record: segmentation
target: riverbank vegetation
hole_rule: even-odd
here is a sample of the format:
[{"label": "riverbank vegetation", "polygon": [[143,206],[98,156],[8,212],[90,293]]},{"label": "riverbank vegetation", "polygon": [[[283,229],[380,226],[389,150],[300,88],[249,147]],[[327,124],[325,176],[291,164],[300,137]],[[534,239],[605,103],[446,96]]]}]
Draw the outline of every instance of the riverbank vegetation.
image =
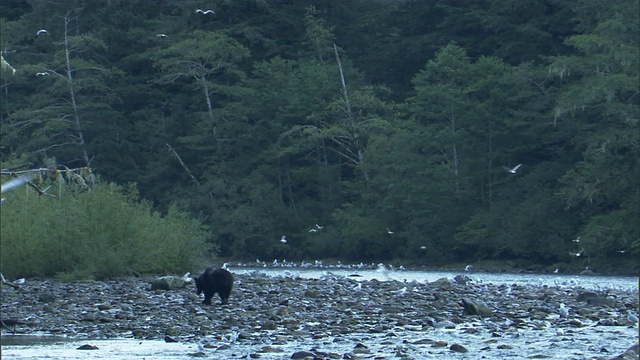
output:
[{"label": "riverbank vegetation", "polygon": [[110,184],[92,186],[91,191],[72,185],[60,186],[41,197],[32,191],[19,191],[11,196],[10,202],[2,207],[2,251],[0,255],[3,274],[10,278],[21,277],[55,277],[62,280],[85,279],[102,279],[119,276],[154,273],[179,273],[185,269],[201,267],[200,261],[204,259],[210,246],[205,241],[211,236],[202,225],[174,207],[164,216],[152,211],[150,203],[139,200],[134,185],[125,188]]},{"label": "riverbank vegetation", "polygon": [[[89,246],[144,247],[157,238],[183,247],[189,235],[188,217],[199,219],[210,230],[205,242],[222,258],[303,260],[329,258],[352,262],[401,260],[418,264],[514,259],[549,266],[566,263],[579,268],[632,263],[640,254],[640,234],[639,25],[637,1],[570,0],[463,2],[374,0],[332,1],[209,1],[213,13],[195,12],[198,4],[188,1],[72,1],[26,0],[1,3],[3,59],[11,66],[2,71],[0,151],[3,170],[15,165],[92,168],[106,183],[94,192],[57,199],[74,203],[55,207],[52,199],[14,199],[2,209],[2,267],[8,267],[5,248],[21,251],[45,240],[59,245],[37,251],[79,251],[74,258],[54,258],[67,273],[75,261],[100,266],[95,259],[81,258]],[[109,183],[136,183],[144,202],[134,206],[121,194],[109,199]],[[178,259],[152,265],[159,257],[140,262],[153,269],[172,268]],[[88,232],[98,241],[76,246],[77,235]],[[95,215],[93,196],[105,202],[104,218]],[[173,238],[162,238],[157,222],[173,230]],[[24,221],[6,221],[19,215],[40,224],[33,229]],[[52,226],[61,221],[74,221],[71,227]],[[122,261],[129,269],[138,265],[125,257]],[[191,240],[198,243],[204,233],[196,231]],[[126,228],[113,224],[128,220]]]}]

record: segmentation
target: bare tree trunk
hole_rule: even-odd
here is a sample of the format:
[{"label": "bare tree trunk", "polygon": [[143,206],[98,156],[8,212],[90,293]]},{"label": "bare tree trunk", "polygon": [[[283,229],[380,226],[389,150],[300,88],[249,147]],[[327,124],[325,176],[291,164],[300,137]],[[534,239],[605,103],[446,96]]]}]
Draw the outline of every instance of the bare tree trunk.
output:
[{"label": "bare tree trunk", "polygon": [[69,31],[68,27],[70,22],[69,14],[67,14],[64,19],[65,23],[65,33],[64,38],[66,69],[66,80],[69,92],[70,98],[69,100],[73,111],[73,117],[77,140],[82,152],[82,157],[86,167],[90,167],[90,161],[86,147],[84,135],[82,130],[80,113],[76,98],[76,90],[74,86],[73,75],[71,64],[70,54],[72,50],[69,43]]}]

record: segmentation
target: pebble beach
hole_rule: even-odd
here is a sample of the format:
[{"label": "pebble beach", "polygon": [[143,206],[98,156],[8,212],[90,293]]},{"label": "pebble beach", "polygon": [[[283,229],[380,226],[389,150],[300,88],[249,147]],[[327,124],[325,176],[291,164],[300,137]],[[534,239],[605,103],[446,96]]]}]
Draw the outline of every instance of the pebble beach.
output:
[{"label": "pebble beach", "polygon": [[[106,281],[80,281],[30,280],[18,289],[2,286],[2,319],[7,322],[2,336],[41,334],[57,335],[87,341],[106,339],[130,339],[184,344],[184,357],[288,359],[334,359],[511,358],[549,358],[588,359],[637,358],[638,326],[632,317],[638,315],[638,291],[582,289],[578,286],[545,286],[478,283],[465,276],[431,282],[363,280],[330,274],[313,279],[290,276],[269,276],[256,272],[234,274],[235,282],[229,304],[221,306],[216,295],[213,305],[203,305],[192,284],[173,290],[151,290],[151,278],[129,278]],[[636,344],[635,358],[632,351],[624,353]],[[569,310],[561,315],[561,306]]]}]

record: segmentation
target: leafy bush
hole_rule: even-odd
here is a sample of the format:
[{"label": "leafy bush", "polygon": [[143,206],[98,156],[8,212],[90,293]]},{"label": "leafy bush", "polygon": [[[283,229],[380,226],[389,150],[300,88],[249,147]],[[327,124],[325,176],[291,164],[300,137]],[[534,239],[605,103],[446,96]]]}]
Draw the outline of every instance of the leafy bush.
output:
[{"label": "leafy bush", "polygon": [[7,201],[2,205],[1,230],[1,261],[3,273],[9,277],[32,276],[50,277],[55,276],[61,279],[88,278],[102,279],[117,276],[146,273],[180,273],[198,265],[200,260],[209,254],[210,247],[207,243],[210,234],[201,223],[172,207],[165,217],[152,211],[150,203],[139,200],[135,184],[124,188],[114,184],[98,185],[87,191],[72,185],[58,186],[56,197],[40,196],[27,188],[9,194]]}]

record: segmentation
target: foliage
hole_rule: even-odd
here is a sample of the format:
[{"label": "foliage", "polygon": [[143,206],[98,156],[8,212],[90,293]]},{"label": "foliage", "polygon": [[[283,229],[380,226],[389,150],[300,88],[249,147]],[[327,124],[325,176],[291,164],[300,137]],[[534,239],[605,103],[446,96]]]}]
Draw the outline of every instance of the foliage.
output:
[{"label": "foliage", "polygon": [[134,184],[124,188],[109,184],[94,186],[90,191],[82,190],[76,185],[53,186],[56,197],[39,196],[29,189],[13,193],[2,207],[1,230],[2,237],[1,254],[3,272],[11,277],[58,276],[66,279],[91,277],[97,279],[144,273],[183,273],[198,265],[197,261],[208,255],[209,247],[206,242],[209,235],[202,224],[172,207],[166,217],[152,211],[149,202],[139,201]]},{"label": "foliage", "polygon": [[[459,2],[371,0],[331,1],[212,1],[215,15],[196,14],[192,2],[159,1],[31,0],[0,3],[3,60],[1,101],[0,154],[2,162],[48,168],[48,162],[89,168],[112,183],[136,183],[151,223],[137,226],[138,239],[144,229],[163,240],[150,224],[180,218],[181,225],[198,218],[212,230],[207,242],[227,258],[308,260],[328,258],[356,261],[405,260],[419,264],[504,260],[543,264],[570,263],[594,267],[634,260],[640,250],[640,204],[639,57],[640,21],[637,1],[580,0]],[[90,261],[76,258],[46,260],[65,263],[65,276],[75,277],[71,262],[96,264],[84,270],[93,275],[101,260],[125,268],[136,268],[126,256]],[[67,190],[75,195],[39,201],[60,219],[79,215],[66,207],[55,210],[52,204],[92,196]],[[177,267],[178,260],[156,258],[140,264],[152,272]],[[162,246],[182,248],[183,238],[177,234]],[[589,254],[587,264],[573,255],[581,250]],[[87,229],[69,228],[75,236]],[[325,228],[309,232],[318,223]],[[517,173],[507,171],[520,163]]]}]

